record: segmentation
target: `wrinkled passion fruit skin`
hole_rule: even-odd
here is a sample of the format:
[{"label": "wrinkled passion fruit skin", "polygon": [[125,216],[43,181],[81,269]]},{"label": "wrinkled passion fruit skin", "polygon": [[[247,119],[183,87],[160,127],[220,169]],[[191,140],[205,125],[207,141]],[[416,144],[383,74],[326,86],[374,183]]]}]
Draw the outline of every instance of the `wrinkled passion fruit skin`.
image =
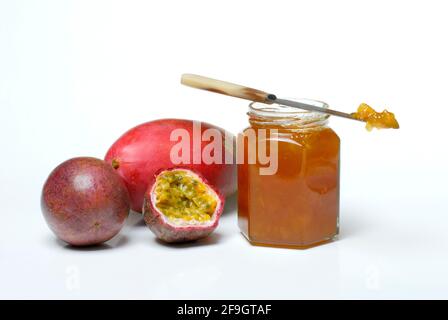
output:
[{"label": "wrinkled passion fruit skin", "polygon": [[41,209],[48,225],[58,238],[74,246],[82,246],[98,244],[107,241],[116,235],[123,226],[130,209],[130,201],[128,192],[122,180],[110,165],[102,160],[88,157],[80,157],[68,160],[57,167],[51,172],[44,185],[41,197]]},{"label": "wrinkled passion fruit skin", "polygon": [[[168,243],[176,243],[187,242],[201,239],[210,235],[217,227],[224,208],[225,200],[222,194],[205,180],[199,173],[191,171],[200,178],[201,182],[208,186],[212,190],[215,192],[218,197],[218,203],[211,221],[208,223],[201,225],[195,225],[179,226],[171,224],[167,220],[156,206],[154,193],[157,176],[165,171],[173,170],[177,170],[180,168],[172,168],[165,170],[159,170],[150,181],[149,186],[145,194],[143,209],[144,219],[147,225],[157,238]],[[191,170],[182,168],[182,170],[190,171]]]},{"label": "wrinkled passion fruit skin", "polygon": [[[121,136],[110,148],[105,156],[105,160],[113,165],[125,182],[131,197],[131,209],[137,212],[142,212],[143,199],[148,186],[148,177],[153,177],[158,170],[180,165],[199,173],[221,192],[225,197],[236,191],[236,166],[234,161],[230,164],[206,164],[202,162],[198,164],[179,164],[172,164],[170,157],[171,148],[180,141],[170,141],[171,132],[176,129],[185,129],[193,138],[193,121],[178,119],[160,119],[139,125],[131,129]],[[219,130],[224,140],[226,130],[204,122],[200,122],[201,126],[201,133],[210,128]],[[201,148],[195,151],[202,153],[203,148],[211,142],[202,140]],[[191,137],[190,142],[190,159],[193,159],[193,142]],[[223,140],[222,156],[234,150],[227,150]]]}]

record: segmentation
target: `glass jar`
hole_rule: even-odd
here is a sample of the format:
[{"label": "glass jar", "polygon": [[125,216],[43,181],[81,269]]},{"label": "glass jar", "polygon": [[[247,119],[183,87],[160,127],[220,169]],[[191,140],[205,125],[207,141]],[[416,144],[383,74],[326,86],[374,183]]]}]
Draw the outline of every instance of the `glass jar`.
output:
[{"label": "glass jar", "polygon": [[[250,126],[238,135],[238,150],[240,159],[238,163],[238,223],[241,231],[252,244],[282,247],[304,248],[331,241],[339,234],[339,179],[340,157],[340,139],[334,131],[327,126],[329,116],[325,114],[305,111],[277,104],[269,105],[255,102],[250,104],[248,113]],[[328,104],[318,101],[301,99],[296,101],[327,108]]]}]

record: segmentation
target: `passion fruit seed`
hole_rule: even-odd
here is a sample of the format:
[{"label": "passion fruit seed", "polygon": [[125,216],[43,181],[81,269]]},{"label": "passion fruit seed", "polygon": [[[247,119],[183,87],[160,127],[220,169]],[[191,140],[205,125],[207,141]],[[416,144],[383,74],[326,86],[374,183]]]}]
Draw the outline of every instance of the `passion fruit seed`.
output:
[{"label": "passion fruit seed", "polygon": [[162,174],[157,177],[155,189],[156,202],[156,206],[170,221],[174,221],[181,219],[188,222],[206,222],[210,220],[217,206],[217,200],[209,193],[206,185],[184,171],[168,171]]}]

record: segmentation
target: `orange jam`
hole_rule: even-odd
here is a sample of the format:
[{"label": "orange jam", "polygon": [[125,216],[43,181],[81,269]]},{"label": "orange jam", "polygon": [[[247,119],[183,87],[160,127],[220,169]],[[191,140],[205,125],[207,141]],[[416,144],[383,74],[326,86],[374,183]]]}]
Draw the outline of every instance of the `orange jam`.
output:
[{"label": "orange jam", "polygon": [[396,119],[394,114],[386,110],[382,112],[378,112],[376,111],[368,105],[363,103],[358,107],[357,112],[350,114],[355,118],[366,122],[366,128],[369,132],[374,128],[381,129],[385,128],[389,128],[398,129],[399,127],[398,121]]},{"label": "orange jam", "polygon": [[[238,142],[239,152],[244,151],[244,162],[238,164],[238,219],[240,230],[252,244],[282,247],[305,248],[332,240],[338,233],[339,205],[339,163],[340,139],[333,130],[326,126],[328,115],[309,112],[303,112],[283,106],[252,103],[250,107],[249,116],[250,127],[245,129],[239,136]],[[268,141],[277,142],[277,170],[272,174],[261,174],[260,169],[268,167],[265,160],[260,159],[260,154],[256,151],[254,163],[249,163],[251,149],[249,141],[252,137],[258,143]],[[276,149],[268,144],[266,148],[271,160]],[[306,100],[305,103],[328,107],[325,103]]]}]

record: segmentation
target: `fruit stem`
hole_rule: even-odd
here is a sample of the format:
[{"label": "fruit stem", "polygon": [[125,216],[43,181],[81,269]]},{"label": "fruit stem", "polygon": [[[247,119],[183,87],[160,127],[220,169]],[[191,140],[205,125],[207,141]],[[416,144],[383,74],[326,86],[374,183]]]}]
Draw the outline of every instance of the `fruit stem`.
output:
[{"label": "fruit stem", "polygon": [[120,164],[118,160],[117,159],[113,159],[111,163],[111,164],[114,169],[118,169],[120,166]]}]

